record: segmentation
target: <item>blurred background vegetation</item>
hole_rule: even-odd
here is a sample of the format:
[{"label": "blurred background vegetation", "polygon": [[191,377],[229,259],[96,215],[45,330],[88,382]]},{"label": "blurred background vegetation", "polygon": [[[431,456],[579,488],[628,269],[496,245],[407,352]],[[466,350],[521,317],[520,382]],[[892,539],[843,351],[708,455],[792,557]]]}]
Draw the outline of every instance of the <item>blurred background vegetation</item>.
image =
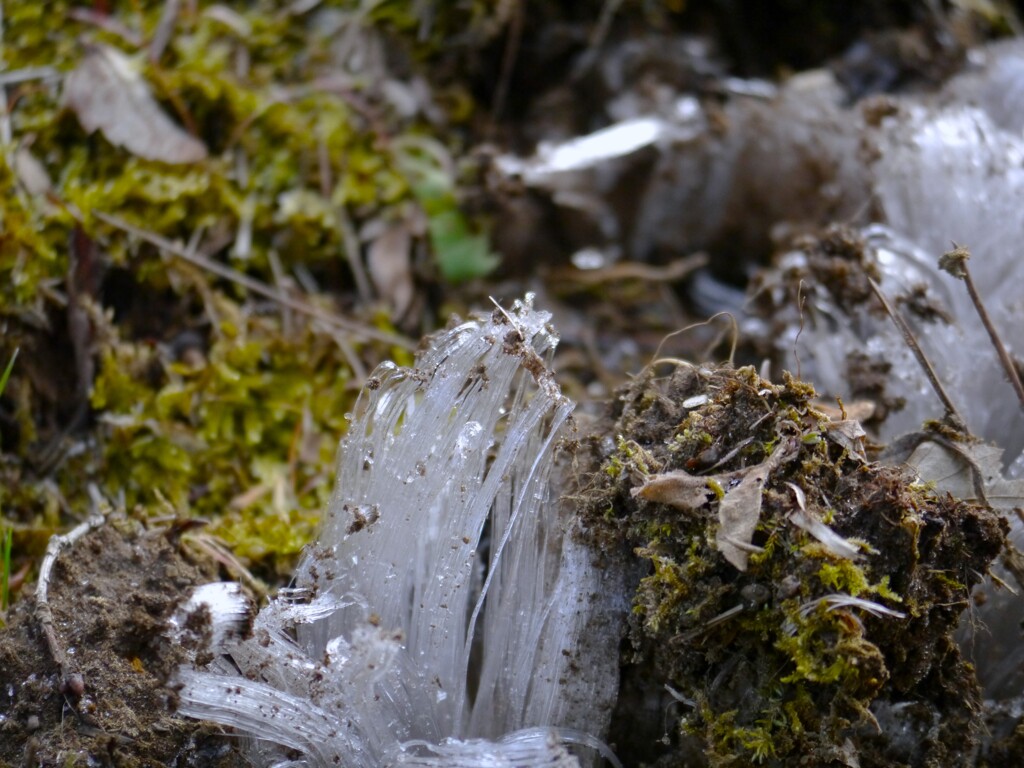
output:
[{"label": "blurred background vegetation", "polygon": [[287,575],[331,490],[335,449],[356,393],[372,367],[385,358],[409,364],[416,339],[484,295],[495,280],[524,279],[538,269],[528,255],[497,254],[489,234],[495,211],[478,197],[485,146],[528,151],[537,99],[550,84],[572,81],[583,57],[609,37],[644,29],[708,35],[736,74],[776,77],[825,62],[871,30],[931,24],[936,15],[997,34],[1016,27],[1015,11],[998,3],[843,2],[632,0],[577,3],[510,0],[207,3],[196,0],[5,2],[2,8],[2,83],[7,106],[0,116],[0,361],[22,350],[0,405],[0,503],[4,529],[13,532],[12,587],[16,593],[51,534],[85,517],[98,492],[143,519],[203,519],[201,545],[271,581]]}]

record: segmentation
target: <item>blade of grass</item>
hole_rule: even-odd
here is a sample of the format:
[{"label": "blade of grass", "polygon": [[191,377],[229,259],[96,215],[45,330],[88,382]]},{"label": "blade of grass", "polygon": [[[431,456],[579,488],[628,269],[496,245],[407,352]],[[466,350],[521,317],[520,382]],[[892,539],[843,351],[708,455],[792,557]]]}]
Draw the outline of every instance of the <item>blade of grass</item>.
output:
[{"label": "blade of grass", "polygon": [[20,348],[16,348],[13,353],[11,358],[6,367],[0,379],[0,394],[2,394],[6,387],[9,378],[18,355]]},{"label": "blade of grass", "polygon": [[[0,611],[6,611],[9,605],[9,587],[11,567],[11,554],[13,542],[13,528],[5,527],[3,535],[2,552],[0,566]],[[16,348],[0,379],[0,395],[4,391],[16,361],[20,348]]]},{"label": "blade of grass", "polygon": [[11,567],[11,557],[13,538],[13,528],[5,527],[2,548],[2,562],[0,574],[0,612],[5,612],[9,605],[9,587]]}]

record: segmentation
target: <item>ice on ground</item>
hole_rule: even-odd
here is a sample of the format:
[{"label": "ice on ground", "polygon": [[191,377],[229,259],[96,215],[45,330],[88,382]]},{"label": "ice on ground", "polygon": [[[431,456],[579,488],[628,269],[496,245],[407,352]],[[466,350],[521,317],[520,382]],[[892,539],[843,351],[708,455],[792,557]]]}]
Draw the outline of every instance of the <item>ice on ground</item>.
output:
[{"label": "ice on ground", "polygon": [[358,400],[348,433],[342,443],[337,482],[319,538],[302,556],[293,587],[259,612],[251,640],[226,642],[209,668],[179,671],[181,713],[233,726],[252,737],[250,757],[258,765],[277,765],[298,749],[305,765],[568,766],[595,760],[616,695],[619,629],[627,608],[625,591],[613,574],[597,567],[575,532],[579,521],[550,491],[552,469],[573,405],[561,393],[543,359],[557,343],[546,313],[533,310],[530,299],[462,324],[438,336],[413,370],[386,364],[377,369]]}]

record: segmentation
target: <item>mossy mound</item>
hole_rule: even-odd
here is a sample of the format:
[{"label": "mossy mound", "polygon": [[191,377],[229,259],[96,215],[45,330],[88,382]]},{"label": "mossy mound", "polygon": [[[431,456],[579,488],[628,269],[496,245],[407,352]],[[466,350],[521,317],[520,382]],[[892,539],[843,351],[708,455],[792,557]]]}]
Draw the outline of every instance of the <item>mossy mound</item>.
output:
[{"label": "mossy mound", "polygon": [[1005,522],[992,510],[934,494],[904,469],[866,462],[856,421],[832,420],[813,404],[813,388],[789,377],[781,387],[762,380],[752,369],[710,368],[680,364],[664,379],[649,369],[619,395],[613,408],[615,442],[595,440],[598,468],[583,495],[594,533],[611,552],[625,541],[646,569],[634,597],[628,640],[624,645],[622,689],[612,739],[618,751],[658,765],[954,766],[968,764],[979,727],[980,693],[972,667],[963,660],[952,635],[976,585],[1005,540]]}]

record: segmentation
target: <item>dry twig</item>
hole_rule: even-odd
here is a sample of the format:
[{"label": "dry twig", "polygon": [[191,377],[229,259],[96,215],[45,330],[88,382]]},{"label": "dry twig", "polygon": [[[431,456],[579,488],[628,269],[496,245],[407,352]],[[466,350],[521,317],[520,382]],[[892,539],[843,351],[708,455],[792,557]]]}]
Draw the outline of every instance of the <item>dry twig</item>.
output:
[{"label": "dry twig", "polygon": [[98,512],[66,534],[52,536],[48,544],[40,569],[36,594],[36,607],[35,616],[41,627],[50,654],[60,669],[62,691],[80,696],[84,691],[84,679],[70,664],[62,643],[55,630],[52,609],[49,603],[48,594],[53,568],[60,554],[91,531],[106,523],[106,516]]},{"label": "dry twig", "polygon": [[926,375],[933,389],[945,408],[947,417],[952,418],[960,428],[966,428],[966,423],[952,402],[942,385],[929,361],[920,347],[911,329],[904,319],[893,308],[877,283],[873,279],[868,278],[870,285],[886,312],[896,325],[914,356]]},{"label": "dry twig", "polygon": [[663,266],[649,265],[636,262],[619,262],[606,267],[589,270],[582,270],[574,267],[555,270],[551,274],[552,280],[559,283],[568,282],[587,287],[609,283],[617,283],[627,280],[635,280],[656,283],[671,283],[676,282],[708,264],[708,257],[706,253],[698,252],[675,260]]},{"label": "dry twig", "polygon": [[[247,275],[196,253],[192,253],[160,235],[140,229],[118,217],[100,212],[94,212],[95,216],[110,225],[150,243],[168,253],[211,273],[240,285],[253,293],[272,300],[283,306],[322,322],[328,326],[367,340],[374,340],[412,351],[416,347],[410,340],[402,336],[377,329],[320,309],[307,302],[289,295]],[[354,370],[362,369],[345,339],[338,339]]]},{"label": "dry twig", "polygon": [[954,243],[954,250],[946,253],[939,259],[939,267],[954,277],[964,281],[969,295],[975,307],[1014,389],[1020,403],[1024,408],[1024,385],[1015,366],[992,321],[976,288],[967,265],[971,255],[968,249]]}]

